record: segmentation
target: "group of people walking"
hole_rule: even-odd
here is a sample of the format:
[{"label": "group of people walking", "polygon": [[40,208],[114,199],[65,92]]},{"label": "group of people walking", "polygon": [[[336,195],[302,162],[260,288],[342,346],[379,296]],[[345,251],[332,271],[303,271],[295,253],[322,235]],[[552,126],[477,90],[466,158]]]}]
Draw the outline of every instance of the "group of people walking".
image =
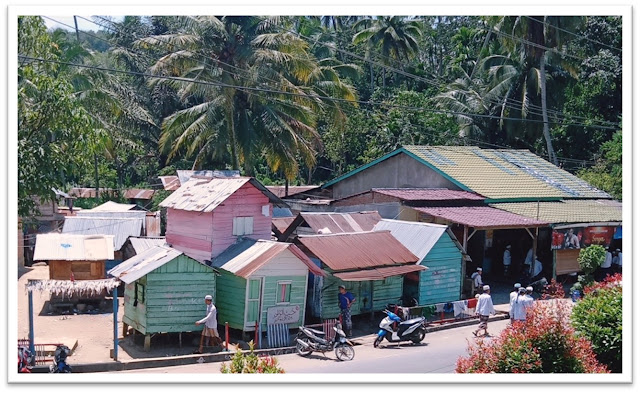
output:
[{"label": "group of people walking", "polygon": [[[516,283],[513,290],[510,294],[510,309],[509,313],[512,324],[517,321],[523,322],[526,320],[527,310],[533,306],[533,286],[522,287],[520,283]],[[490,292],[490,285],[482,285],[482,294],[475,296],[477,297],[476,314],[479,318],[480,322],[477,328],[472,332],[475,337],[490,336],[487,329],[489,317],[496,314]],[[480,331],[485,331],[481,336],[479,333]]]}]

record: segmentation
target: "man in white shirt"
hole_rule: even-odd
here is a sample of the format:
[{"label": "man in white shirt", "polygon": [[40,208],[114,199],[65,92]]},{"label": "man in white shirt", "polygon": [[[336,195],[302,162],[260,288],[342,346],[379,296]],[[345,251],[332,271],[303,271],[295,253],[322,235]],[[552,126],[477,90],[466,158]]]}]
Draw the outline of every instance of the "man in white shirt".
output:
[{"label": "man in white shirt", "polygon": [[598,274],[598,278],[597,278],[599,281],[604,279],[607,275],[611,273],[611,269],[613,258],[613,256],[610,249],[608,247],[607,249],[605,257],[605,258],[601,265],[600,265]]},{"label": "man in white shirt", "polygon": [[522,322],[526,320],[526,307],[525,309],[526,301],[526,289],[521,287],[518,292],[514,300],[513,304],[511,308],[510,315],[513,323],[515,321],[522,321]]},{"label": "man in white shirt", "polygon": [[490,289],[489,285],[483,285],[483,294],[479,296],[476,308],[476,315],[478,315],[480,319],[480,323],[475,331],[473,331],[473,335],[477,337],[480,330],[484,330],[484,336],[489,336],[487,329],[489,316],[495,314],[495,308],[494,310],[492,299],[490,295]]},{"label": "man in white shirt", "polygon": [[215,306],[212,302],[212,295],[205,295],[205,303],[207,306],[206,312],[206,316],[202,319],[195,322],[195,325],[199,325],[203,324],[205,325],[202,332],[201,336],[200,345],[198,350],[193,352],[201,354],[203,350],[203,344],[209,346],[211,339],[213,346],[219,342],[219,337],[217,327],[217,310]]},{"label": "man in white shirt", "polygon": [[622,273],[622,253],[620,249],[616,249],[616,258],[615,265],[617,272]]},{"label": "man in white shirt", "polygon": [[513,312],[513,306],[517,296],[520,288],[521,288],[521,284],[519,283],[514,283],[514,288],[512,292],[510,292],[510,299],[509,303],[510,305],[510,309],[509,313],[510,315],[511,321],[513,324],[513,315],[512,310]]},{"label": "man in white shirt", "polygon": [[476,272],[474,272],[471,276],[472,281],[473,279],[474,286],[478,294],[482,293],[482,288],[484,284],[482,280],[482,268],[478,267]]},{"label": "man in white shirt", "polygon": [[507,245],[503,255],[504,276],[507,277],[509,273],[509,271],[511,264],[511,245]]}]

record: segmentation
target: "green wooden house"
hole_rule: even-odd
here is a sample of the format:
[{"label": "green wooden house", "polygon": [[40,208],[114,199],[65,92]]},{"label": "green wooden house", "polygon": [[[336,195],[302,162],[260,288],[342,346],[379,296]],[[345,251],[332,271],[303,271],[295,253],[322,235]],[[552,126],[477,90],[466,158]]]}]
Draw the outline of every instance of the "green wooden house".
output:
[{"label": "green wooden house", "polygon": [[219,323],[228,322],[230,327],[245,332],[255,331],[257,322],[261,331],[265,331],[267,324],[288,324],[289,328],[295,328],[304,323],[308,276],[310,272],[316,275],[323,275],[322,271],[294,244],[263,240],[245,238],[230,247],[212,261],[212,265],[219,269],[220,275],[217,279],[216,305]]},{"label": "green wooden house", "polygon": [[420,306],[438,303],[450,302],[460,300],[464,276],[463,272],[465,255],[460,244],[456,239],[453,233],[444,225],[397,220],[383,219],[375,225],[374,230],[388,230],[401,243],[418,257],[418,264],[429,268],[426,270],[407,274],[404,278],[404,288],[403,295],[405,299],[415,299]]},{"label": "green wooden house", "polygon": [[339,314],[338,297],[338,286],[342,285],[357,298],[351,309],[352,316],[382,310],[390,303],[397,304],[403,294],[404,275],[425,270],[426,267],[416,264],[418,258],[391,235],[389,231],[368,232],[348,233],[308,236],[298,236],[297,240],[301,245],[301,249],[326,272],[326,276],[315,276],[309,290],[310,296],[309,308],[313,316],[322,319],[337,318]]},{"label": "green wooden house", "polygon": [[204,325],[196,326],[195,322],[205,316],[206,308],[204,297],[208,295],[216,296],[216,274],[214,269],[186,256],[182,252],[165,245],[152,247],[125,261],[107,272],[125,283],[123,327],[123,335],[127,335],[129,326],[145,335],[145,350],[149,350],[151,335],[157,333],[201,331]]}]

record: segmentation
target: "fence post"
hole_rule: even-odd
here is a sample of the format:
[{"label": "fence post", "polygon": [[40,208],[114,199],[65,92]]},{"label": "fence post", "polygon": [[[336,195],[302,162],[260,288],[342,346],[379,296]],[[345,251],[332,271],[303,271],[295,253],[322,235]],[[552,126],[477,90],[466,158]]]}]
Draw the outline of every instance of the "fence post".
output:
[{"label": "fence post", "polygon": [[28,297],[29,319],[29,349],[31,352],[33,361],[31,365],[33,366],[35,365],[36,351],[35,353],[34,330],[33,304],[33,292],[28,290]]},{"label": "fence post", "polygon": [[255,324],[254,335],[254,347],[258,345],[258,324],[257,320]]},{"label": "fence post", "polygon": [[225,351],[229,352],[228,351],[229,339],[229,326],[228,322],[225,322]]}]

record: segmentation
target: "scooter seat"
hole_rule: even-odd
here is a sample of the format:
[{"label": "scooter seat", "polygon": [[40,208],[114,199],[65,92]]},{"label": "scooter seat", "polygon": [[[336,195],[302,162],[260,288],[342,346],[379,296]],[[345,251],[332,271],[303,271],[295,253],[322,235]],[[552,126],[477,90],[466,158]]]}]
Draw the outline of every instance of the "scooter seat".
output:
[{"label": "scooter seat", "polygon": [[324,336],[325,334],[325,332],[310,328],[305,327],[305,329],[311,332],[317,336]]},{"label": "scooter seat", "polygon": [[420,322],[424,320],[424,318],[422,317],[417,317],[419,318],[414,318],[406,321],[400,322],[400,325],[412,325]]}]

